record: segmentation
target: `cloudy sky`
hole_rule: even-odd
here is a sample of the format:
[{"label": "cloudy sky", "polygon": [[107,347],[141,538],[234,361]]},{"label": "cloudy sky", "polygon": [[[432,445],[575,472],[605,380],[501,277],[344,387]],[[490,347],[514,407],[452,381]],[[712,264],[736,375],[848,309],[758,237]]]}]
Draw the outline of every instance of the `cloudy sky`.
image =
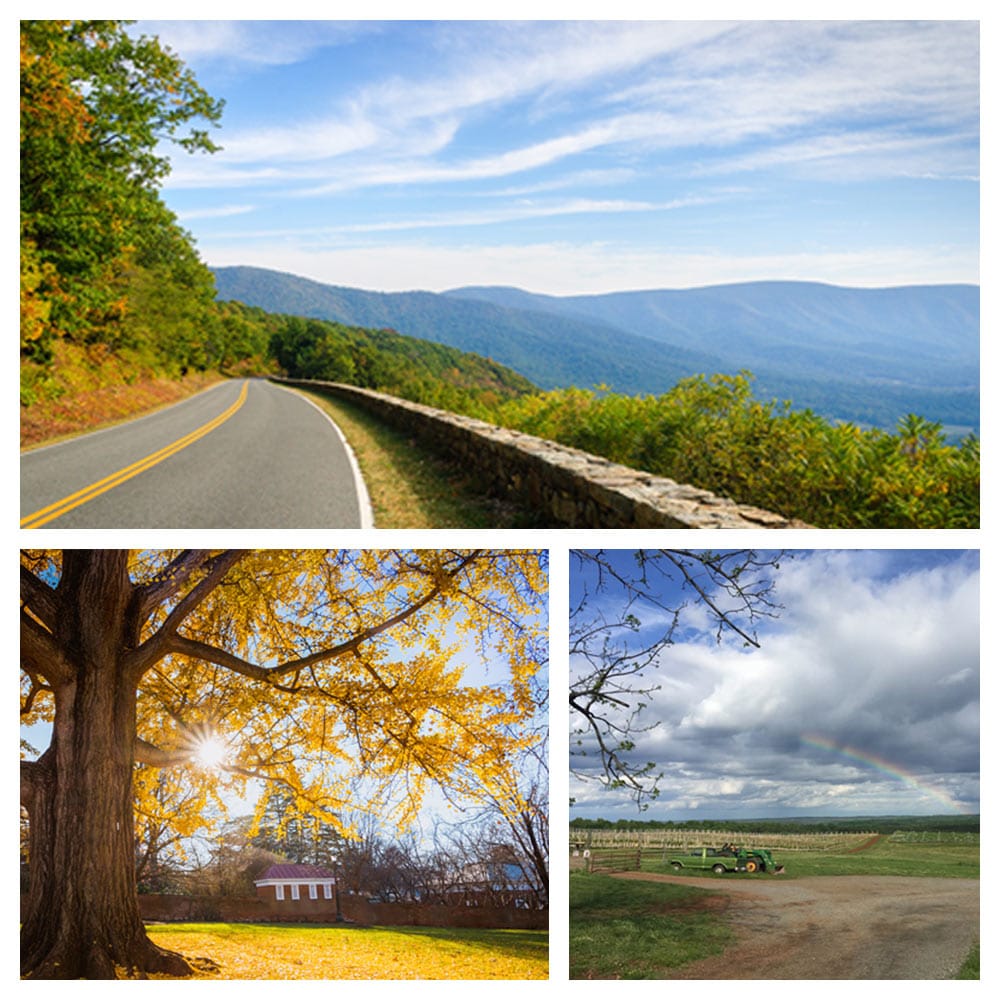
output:
[{"label": "cloudy sky", "polygon": [[136,30],[158,35],[186,61],[210,94],[226,101],[218,155],[178,158],[163,193],[210,265],[256,264],[323,281],[377,290],[444,289],[472,283],[507,284],[552,294],[698,285],[750,279],[810,279],[857,285],[979,281],[979,36],[976,22],[683,22],[439,21],[345,22],[140,21]]},{"label": "cloudy sky", "polygon": [[[660,656],[655,677],[661,686],[643,719],[656,727],[637,737],[636,760],[654,760],[663,774],[660,797],[642,817],[665,819],[832,815],[937,814],[979,811],[979,553],[964,551],[815,551],[782,559],[774,576],[781,617],[761,623],[759,650],[729,639],[718,646],[698,605],[686,612],[678,642]],[[602,790],[596,782],[571,775],[569,792],[577,801],[570,817],[639,818],[627,795]],[[621,600],[611,591],[595,595],[592,570],[574,564],[570,590],[577,600],[585,584],[590,594],[586,611],[613,615]],[[648,638],[664,625],[665,613],[646,604],[631,609],[643,626],[635,640]],[[656,587],[669,607],[678,601],[678,591],[663,581]],[[625,568],[635,565],[631,552],[613,554]],[[589,757],[572,761],[582,773],[594,765]]]}]

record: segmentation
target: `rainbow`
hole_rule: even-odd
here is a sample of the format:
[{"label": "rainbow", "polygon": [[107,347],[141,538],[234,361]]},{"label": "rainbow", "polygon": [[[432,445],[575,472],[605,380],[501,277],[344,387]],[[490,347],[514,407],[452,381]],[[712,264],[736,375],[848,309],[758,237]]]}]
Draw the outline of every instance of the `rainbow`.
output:
[{"label": "rainbow", "polygon": [[920,779],[915,775],[900,768],[881,757],[839,744],[816,734],[805,733],[800,735],[801,742],[809,746],[833,752],[843,757],[873,768],[895,779],[901,780],[924,795],[929,795],[943,804],[948,810],[970,815],[971,811],[951,796],[924,779]]}]

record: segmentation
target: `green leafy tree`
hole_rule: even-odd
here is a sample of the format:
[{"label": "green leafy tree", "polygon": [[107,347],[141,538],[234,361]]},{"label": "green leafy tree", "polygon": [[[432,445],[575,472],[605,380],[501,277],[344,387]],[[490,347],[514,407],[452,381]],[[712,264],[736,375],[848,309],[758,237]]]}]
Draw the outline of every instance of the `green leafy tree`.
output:
[{"label": "green leafy tree", "polygon": [[188,151],[215,150],[206,128],[219,120],[222,104],[208,96],[179,58],[153,38],[132,36],[121,21],[21,21],[20,190],[22,269],[34,283],[30,297],[46,301],[49,310],[35,310],[22,336],[22,346],[32,357],[44,359],[52,338],[58,334],[78,339],[101,339],[107,326],[119,322],[127,306],[118,281],[142,242],[143,232],[163,224],[162,207],[152,197],[170,166],[160,144],[172,141]]}]

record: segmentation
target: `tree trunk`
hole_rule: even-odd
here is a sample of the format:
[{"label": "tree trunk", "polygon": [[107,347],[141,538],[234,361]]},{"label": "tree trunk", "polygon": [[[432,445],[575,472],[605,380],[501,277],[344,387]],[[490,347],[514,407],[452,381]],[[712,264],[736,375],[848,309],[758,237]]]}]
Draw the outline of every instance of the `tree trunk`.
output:
[{"label": "tree trunk", "polygon": [[138,627],[131,612],[132,587],[127,575],[126,552],[67,552],[57,593],[59,617],[54,633],[74,668],[74,678],[56,686],[52,745],[30,771],[24,798],[30,824],[29,897],[21,934],[21,973],[26,978],[101,979],[143,976],[151,972],[189,975],[192,969],[181,956],[160,949],[148,939],[139,913],[134,870],[132,771],[136,725],[135,682],[123,667],[124,654],[138,642]]}]

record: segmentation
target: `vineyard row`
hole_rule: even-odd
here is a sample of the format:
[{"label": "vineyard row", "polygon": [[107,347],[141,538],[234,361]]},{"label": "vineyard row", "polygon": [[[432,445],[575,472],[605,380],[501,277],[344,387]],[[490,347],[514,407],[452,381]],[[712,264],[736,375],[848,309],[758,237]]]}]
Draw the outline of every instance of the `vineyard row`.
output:
[{"label": "vineyard row", "polygon": [[788,851],[801,850],[836,850],[854,847],[876,835],[872,832],[788,833],[736,833],[729,831],[684,829],[680,830],[633,831],[582,830],[570,832],[570,850],[630,848],[655,849],[659,848],[684,849],[705,846],[720,846],[727,841],[748,848],[763,847]]}]

